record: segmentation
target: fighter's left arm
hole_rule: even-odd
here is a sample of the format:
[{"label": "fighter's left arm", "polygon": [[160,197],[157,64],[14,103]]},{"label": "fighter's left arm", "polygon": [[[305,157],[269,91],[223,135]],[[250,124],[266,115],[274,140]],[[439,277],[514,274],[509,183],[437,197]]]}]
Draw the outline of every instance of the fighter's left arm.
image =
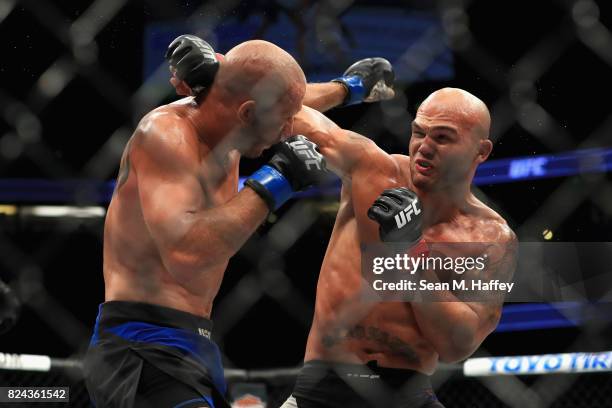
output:
[{"label": "fighter's left arm", "polygon": [[[377,57],[363,59],[352,64],[341,76],[326,83],[308,83],[306,89],[303,104],[318,111],[323,112],[338,106],[344,106],[366,102],[374,102],[393,98],[394,73],[391,64],[386,59]],[[211,87],[217,72],[224,59],[223,55],[215,52],[207,42],[194,35],[181,35],[170,44],[165,55],[172,73],[171,83],[178,95],[184,96],[195,95],[202,91]]]},{"label": "fighter's left arm", "polygon": [[348,89],[340,83],[334,82],[329,82],[325,83],[308,83],[306,87],[306,91],[302,104],[320,112],[324,112],[341,105],[348,95]]},{"label": "fighter's left arm", "polygon": [[346,69],[342,76],[334,79],[327,83],[311,83],[307,84],[303,105],[310,107],[320,112],[324,112],[338,106],[345,106],[367,102],[375,102],[390,99],[395,95],[393,90],[394,80],[394,73],[392,65],[384,58],[376,57],[359,60]]},{"label": "fighter's left arm", "polygon": [[[438,353],[442,362],[452,363],[465,359],[471,355],[497,326],[501,315],[503,300],[503,295],[497,293],[493,296],[489,293],[471,293],[472,299],[479,301],[464,301],[451,290],[436,292],[437,299],[430,299],[420,302],[411,303],[417,323],[424,337],[429,340]],[[518,242],[515,235],[505,224],[503,230],[495,244],[489,245],[486,252],[487,258],[487,263],[484,269],[471,276],[462,276],[467,281],[474,279],[486,282],[497,279],[501,282],[509,282],[515,270]],[[428,271],[428,281],[436,280],[432,271]]]}]

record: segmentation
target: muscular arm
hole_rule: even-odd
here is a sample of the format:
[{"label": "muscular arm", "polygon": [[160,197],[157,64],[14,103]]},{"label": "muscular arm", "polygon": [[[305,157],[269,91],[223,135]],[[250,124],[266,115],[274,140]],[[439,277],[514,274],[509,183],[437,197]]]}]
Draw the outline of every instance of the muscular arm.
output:
[{"label": "muscular arm", "polygon": [[347,90],[345,86],[340,83],[334,82],[330,82],[326,83],[307,83],[306,92],[303,101],[303,105],[307,106],[320,112],[324,112],[341,104],[347,96]]},{"label": "muscular arm", "polygon": [[197,175],[201,172],[197,143],[188,137],[187,132],[177,120],[160,119],[144,128],[132,144],[132,166],[137,179],[141,205],[145,222],[168,271],[179,280],[189,280],[197,273],[202,273],[229,260],[263,221],[268,212],[266,204],[253,190],[246,188],[228,202],[214,207],[207,200],[203,192],[202,181]]},{"label": "muscular arm", "polygon": [[357,133],[341,128],[323,114],[311,108],[304,106],[300,112],[295,116],[293,126],[293,133],[304,135],[317,144],[321,153],[326,159],[328,167],[341,178],[350,177],[352,173],[359,164],[366,164],[372,160],[377,160],[381,163],[392,163],[391,156],[378,147],[373,141]]},{"label": "muscular arm", "polygon": [[[462,360],[470,356],[496,327],[501,315],[503,299],[499,298],[486,302],[463,302],[451,292],[444,292],[439,299],[411,303],[417,323],[423,334],[432,344],[438,353],[441,361],[449,363]],[[517,240],[512,232],[511,237],[507,241],[494,245],[487,250],[489,261],[486,268],[476,278],[485,281],[492,279],[499,279],[503,282],[508,282],[515,269]]]}]

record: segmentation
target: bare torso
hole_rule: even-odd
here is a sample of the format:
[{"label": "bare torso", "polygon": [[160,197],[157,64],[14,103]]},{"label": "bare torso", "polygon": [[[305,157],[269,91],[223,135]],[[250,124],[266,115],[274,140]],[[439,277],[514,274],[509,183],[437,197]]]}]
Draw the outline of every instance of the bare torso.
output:
[{"label": "bare torso", "polygon": [[[411,369],[430,374],[435,370],[439,359],[437,352],[418,327],[411,304],[406,302],[365,303],[359,299],[362,284],[360,244],[377,241],[379,225],[367,218],[367,210],[384,189],[411,185],[409,173],[409,156],[388,155],[379,150],[366,159],[368,165],[360,165],[353,171],[350,179],[343,180],[343,187],[339,211],[319,277],[314,319],[308,340],[305,358],[306,362],[315,359],[351,363],[364,363],[375,359],[380,366]],[[423,233],[425,239],[430,242],[489,242],[499,233],[500,225],[506,225],[502,218],[472,196],[464,212],[450,223],[425,226]]]},{"label": "bare torso", "polygon": [[[171,275],[165,267],[158,249],[145,222],[138,183],[138,172],[130,162],[138,151],[142,139],[147,137],[147,126],[163,117],[165,125],[174,121],[185,123],[185,119],[193,107],[183,100],[156,109],[141,121],[125,150],[121,163],[121,167],[116,190],[109,206],[104,229],[104,263],[105,301],[117,300],[145,302],[174,308],[209,318],[213,300],[219,289],[228,261],[223,262],[203,273],[193,273],[193,280],[180,282]],[[213,207],[225,203],[237,194],[238,182],[238,155],[230,154],[224,164],[214,158],[193,127],[193,132],[184,135],[184,139],[195,152],[197,150],[200,163],[196,176],[201,188],[201,198],[200,209]]]}]

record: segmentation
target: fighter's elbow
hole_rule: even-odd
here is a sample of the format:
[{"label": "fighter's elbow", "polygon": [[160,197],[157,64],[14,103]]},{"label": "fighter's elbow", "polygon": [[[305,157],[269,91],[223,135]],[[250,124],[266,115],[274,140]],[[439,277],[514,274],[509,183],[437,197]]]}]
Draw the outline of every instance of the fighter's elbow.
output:
[{"label": "fighter's elbow", "polygon": [[450,364],[459,362],[465,360],[473,354],[477,347],[472,346],[467,344],[463,344],[459,345],[455,345],[442,347],[436,351],[438,352],[440,362],[446,363]]},{"label": "fighter's elbow", "polygon": [[472,355],[481,343],[482,341],[477,335],[476,330],[475,330],[467,325],[456,325],[451,331],[443,340],[439,342],[437,349],[440,361],[446,363],[454,363],[465,359]]}]

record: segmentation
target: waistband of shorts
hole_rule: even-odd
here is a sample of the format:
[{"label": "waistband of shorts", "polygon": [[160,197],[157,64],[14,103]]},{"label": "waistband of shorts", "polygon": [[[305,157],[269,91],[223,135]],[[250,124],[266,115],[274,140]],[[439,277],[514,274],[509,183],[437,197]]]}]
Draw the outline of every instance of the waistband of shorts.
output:
[{"label": "waistband of shorts", "polygon": [[399,383],[410,380],[413,385],[417,387],[422,386],[426,387],[431,386],[430,377],[423,373],[413,370],[407,369],[383,367],[379,366],[375,360],[364,364],[343,363],[330,361],[318,360],[310,360],[305,362],[299,375],[311,375],[320,376],[324,374],[341,377],[380,379],[385,382],[395,382]]},{"label": "waistband of shorts", "polygon": [[98,324],[101,328],[107,328],[130,322],[143,322],[161,326],[190,330],[199,334],[208,336],[209,338],[213,327],[213,322],[209,319],[202,317],[183,311],[158,305],[140,302],[122,301],[108,301],[99,305]]}]

